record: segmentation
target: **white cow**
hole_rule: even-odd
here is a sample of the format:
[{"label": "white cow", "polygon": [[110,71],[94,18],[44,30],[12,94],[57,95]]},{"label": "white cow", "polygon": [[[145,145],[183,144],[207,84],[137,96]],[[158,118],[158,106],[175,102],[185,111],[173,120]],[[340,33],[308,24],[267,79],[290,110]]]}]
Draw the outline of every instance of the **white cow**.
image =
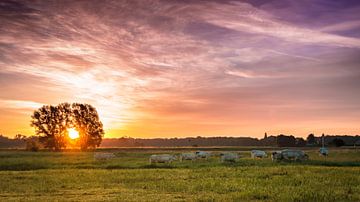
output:
[{"label": "white cow", "polygon": [[170,163],[175,160],[177,159],[175,155],[165,154],[159,154],[157,155],[151,155],[149,160],[150,162],[150,164],[155,163]]},{"label": "white cow", "polygon": [[329,152],[329,150],[327,148],[323,147],[322,146],[319,150],[319,155],[326,156],[328,156]]},{"label": "white cow", "polygon": [[116,156],[112,153],[96,152],[94,155],[94,159],[97,160],[107,160],[115,158]]},{"label": "white cow", "polygon": [[239,160],[239,155],[237,153],[233,153],[229,152],[227,153],[221,153],[220,156],[220,160],[222,163],[225,162],[236,162],[237,160],[238,158]]},{"label": "white cow", "polygon": [[281,151],[274,151],[271,155],[272,162],[273,161],[280,161],[282,158]]},{"label": "white cow", "polygon": [[195,153],[197,158],[203,159],[207,159],[211,156],[211,152],[203,151],[196,151]]},{"label": "white cow", "polygon": [[275,161],[288,160],[292,160],[299,161],[308,160],[309,157],[308,156],[304,151],[298,150],[285,149],[285,150],[273,152],[272,155],[272,160]]},{"label": "white cow", "polygon": [[182,153],[180,156],[180,161],[182,162],[184,160],[189,160],[193,161],[197,159],[197,157],[195,153]]},{"label": "white cow", "polygon": [[266,152],[261,150],[252,150],[251,153],[251,158],[266,158],[267,156]]}]

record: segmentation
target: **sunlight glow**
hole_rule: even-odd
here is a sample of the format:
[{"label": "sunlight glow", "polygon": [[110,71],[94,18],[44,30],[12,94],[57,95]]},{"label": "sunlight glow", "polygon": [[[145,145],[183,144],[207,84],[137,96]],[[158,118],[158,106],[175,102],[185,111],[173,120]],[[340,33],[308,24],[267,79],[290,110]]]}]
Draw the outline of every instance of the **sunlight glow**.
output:
[{"label": "sunlight glow", "polygon": [[68,134],[71,139],[75,139],[79,138],[79,132],[76,130],[72,128],[71,128],[69,129],[68,130]]}]

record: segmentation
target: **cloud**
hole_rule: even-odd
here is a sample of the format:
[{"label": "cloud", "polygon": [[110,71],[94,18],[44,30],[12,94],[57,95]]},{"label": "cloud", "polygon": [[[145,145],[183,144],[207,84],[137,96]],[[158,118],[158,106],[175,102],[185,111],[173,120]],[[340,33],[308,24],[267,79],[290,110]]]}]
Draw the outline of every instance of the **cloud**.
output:
[{"label": "cloud", "polygon": [[[57,3],[51,2],[24,2],[4,1],[0,3],[0,75],[1,90],[5,92],[0,97],[5,100],[10,100],[13,107],[17,101],[56,104],[60,102],[85,102],[95,105],[103,119],[107,130],[116,130],[137,127],[141,122],[168,123],[166,119],[201,125],[202,130],[204,123],[214,124],[217,116],[229,122],[232,128],[240,133],[241,129],[235,126],[243,121],[248,125],[254,125],[256,119],[264,121],[260,112],[279,113],[285,117],[293,112],[287,110],[283,111],[274,106],[281,99],[281,106],[306,108],[310,95],[318,99],[323,92],[349,90],[356,93],[356,82],[348,86],[335,86],[330,81],[352,81],[360,74],[357,69],[360,39],[355,36],[337,34],[338,31],[356,28],[358,20],[354,14],[350,15],[341,8],[354,13],[359,6],[337,5],[330,4],[324,7],[322,1],[316,2],[315,10],[307,13],[307,4],[313,2],[296,3],[285,0],[282,6],[276,1],[201,1],[197,2],[185,1],[122,1],[69,1]],[[297,105],[285,104],[293,101],[293,93],[289,86],[299,90],[304,84],[310,88],[309,92],[300,90]],[[317,27],[305,16],[319,14],[318,19],[322,19]],[[336,19],[328,20],[329,15],[326,9],[333,10],[339,6]],[[153,127],[151,134],[159,132],[159,128]],[[252,124],[245,120],[248,116],[252,117]],[[325,95],[327,100],[332,99],[330,93]],[[349,104],[353,99],[347,95]],[[7,101],[0,108],[6,108]],[[331,106],[338,109],[340,105]],[[244,115],[238,116],[240,110]],[[325,86],[321,82],[330,83]],[[296,13],[295,17],[289,14]],[[22,92],[18,94],[12,91]]]},{"label": "cloud", "polygon": [[289,23],[284,22],[275,19],[275,17],[267,13],[252,7],[244,3],[236,3],[238,4],[223,6],[217,6],[214,4],[210,10],[214,12],[209,12],[203,15],[204,20],[215,25],[224,27],[230,29],[246,32],[264,34],[272,37],[276,37],[288,41],[301,43],[318,44],[326,46],[355,47],[360,48],[360,40],[356,38],[346,37],[326,33],[315,30],[300,27],[292,25]]},{"label": "cloud", "polygon": [[0,100],[0,108],[5,109],[26,110],[24,111],[34,110],[43,106],[43,105],[44,104],[31,101],[17,100]]},{"label": "cloud", "polygon": [[324,27],[323,26],[320,30],[323,32],[332,32],[341,31],[352,30],[360,27],[360,22],[359,20],[356,20],[352,21],[342,22],[334,24]]}]

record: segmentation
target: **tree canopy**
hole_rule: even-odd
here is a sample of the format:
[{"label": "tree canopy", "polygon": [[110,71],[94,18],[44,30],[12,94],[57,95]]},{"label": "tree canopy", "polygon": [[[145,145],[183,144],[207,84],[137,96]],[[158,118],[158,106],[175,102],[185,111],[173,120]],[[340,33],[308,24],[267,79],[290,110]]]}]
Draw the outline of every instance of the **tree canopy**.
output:
[{"label": "tree canopy", "polygon": [[[100,146],[101,141],[104,134],[103,125],[95,108],[88,104],[75,103],[71,104],[67,103],[62,103],[56,106],[45,105],[35,111],[31,117],[31,124],[35,129],[36,135],[38,135],[45,148],[49,148],[58,151],[66,147],[70,144],[78,146],[83,150]],[[75,128],[80,134],[78,140],[71,141],[68,135],[68,128]]]},{"label": "tree canopy", "polygon": [[316,139],[314,134],[309,134],[307,138],[307,143],[311,145],[315,145],[316,143]]},{"label": "tree canopy", "polygon": [[277,135],[276,142],[277,140],[277,145],[280,147],[292,147],[296,146],[296,139],[295,137],[291,135],[292,136],[288,136],[281,134],[278,137]]}]

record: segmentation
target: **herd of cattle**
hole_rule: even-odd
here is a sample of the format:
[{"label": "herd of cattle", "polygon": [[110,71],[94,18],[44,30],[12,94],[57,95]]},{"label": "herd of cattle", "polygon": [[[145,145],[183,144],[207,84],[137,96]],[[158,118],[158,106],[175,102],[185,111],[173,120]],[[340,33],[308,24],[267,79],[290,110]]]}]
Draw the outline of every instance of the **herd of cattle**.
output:
[{"label": "herd of cattle", "polygon": [[[197,152],[181,153],[179,156],[171,154],[155,154],[150,156],[149,160],[150,164],[157,163],[170,163],[179,159],[180,162],[187,161],[195,161],[201,159],[207,160],[212,156],[216,156],[220,157],[220,162],[236,162],[242,156],[237,152],[223,152],[217,153],[219,152],[201,151],[195,151]],[[272,161],[278,162],[283,160],[292,161],[304,161],[309,159],[309,157],[304,151],[298,150],[288,149],[284,149],[286,150],[276,151],[271,153],[271,157]],[[112,153],[95,152],[94,156],[95,160],[106,160],[111,159],[117,157]],[[251,150],[251,158],[267,158],[268,156],[266,152],[261,150]],[[324,156],[328,156],[328,151],[325,147],[319,149],[319,154]]]}]

